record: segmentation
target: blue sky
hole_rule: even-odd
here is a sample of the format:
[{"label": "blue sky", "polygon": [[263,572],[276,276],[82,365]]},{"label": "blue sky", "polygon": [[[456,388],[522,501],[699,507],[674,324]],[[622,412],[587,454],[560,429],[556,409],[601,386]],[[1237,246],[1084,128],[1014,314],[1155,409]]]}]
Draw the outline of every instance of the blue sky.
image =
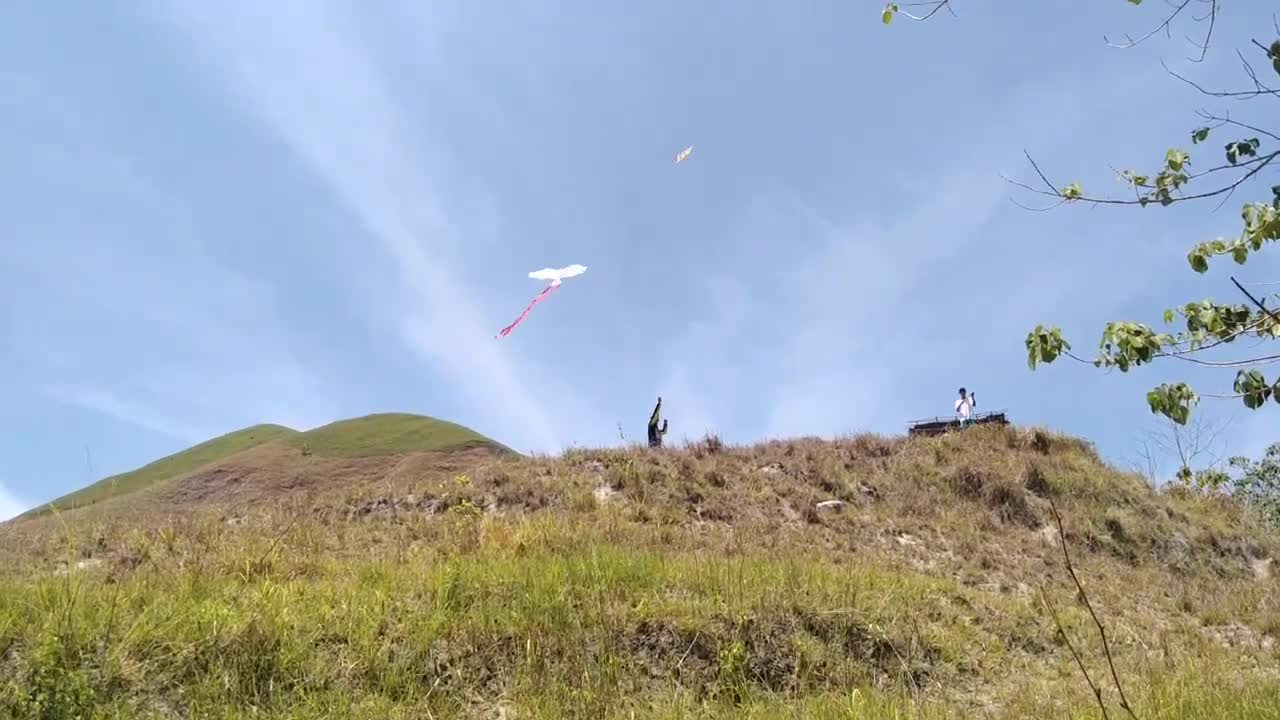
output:
[{"label": "blue sky", "polygon": [[[1221,208],[1019,210],[1000,174],[1029,180],[1024,147],[1059,181],[1119,193],[1108,165],[1151,167],[1187,135],[1206,100],[1162,71],[1160,59],[1210,85],[1237,87],[1244,81],[1233,50],[1271,22],[1266,2],[1233,3],[1218,21],[1219,49],[1202,65],[1186,63],[1188,26],[1133,50],[1107,49],[1101,37],[1147,29],[1163,6],[1103,1],[1072,9],[1045,3],[960,3],[959,18],[881,26],[878,3],[600,2],[523,3],[291,0],[269,3],[148,0],[77,5],[74,15],[45,2],[8,2],[0,12],[0,78],[4,116],[0,270],[4,417],[0,435],[1,516],[244,425],[273,421],[301,429],[372,411],[414,411],[459,421],[525,451],[617,443],[619,421],[634,440],[660,394],[676,441],[714,430],[733,443],[784,435],[901,432],[909,419],[948,413],[958,385],[976,389],[981,409],[1007,408],[1013,420],[1087,436],[1118,463],[1131,453],[1137,431],[1152,424],[1143,393],[1166,378],[1190,377],[1205,391],[1229,391],[1230,376],[1166,366],[1124,375],[1064,364],[1029,372],[1022,340],[1036,322],[1057,323],[1088,353],[1107,319],[1157,320],[1163,307],[1206,296],[1236,300],[1226,275],[1274,280],[1274,259],[1192,275],[1183,256],[1194,242],[1237,231],[1239,198]],[[589,265],[503,341],[493,339],[539,289],[529,270],[573,263]],[[1238,423],[1232,451],[1256,452],[1275,437],[1275,408],[1249,415],[1234,403],[1205,408]],[[671,157],[689,143],[697,149],[678,167]]]}]

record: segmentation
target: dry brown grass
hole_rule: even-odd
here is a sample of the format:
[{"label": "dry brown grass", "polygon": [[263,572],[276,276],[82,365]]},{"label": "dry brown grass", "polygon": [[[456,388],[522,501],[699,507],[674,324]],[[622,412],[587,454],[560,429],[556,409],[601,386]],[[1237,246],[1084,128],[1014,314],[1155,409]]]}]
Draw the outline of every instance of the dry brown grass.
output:
[{"label": "dry brown grass", "polygon": [[[555,458],[505,458],[481,452],[329,460],[265,445],[144,493],[64,515],[0,526],[0,571],[14,587],[45,582],[51,569],[88,563],[103,589],[163,576],[164,583],[207,582],[250,588],[283,582],[300,602],[321,603],[338,579],[369,572],[369,584],[402,604],[427,600],[389,576],[467,559],[475,564],[477,598],[499,591],[480,582],[526,584],[519,572],[556,572],[558,559],[605,553],[624,593],[592,598],[590,647],[527,632],[524,619],[494,619],[508,642],[543,640],[569,656],[492,656],[489,680],[464,692],[502,694],[534,675],[554,684],[570,682],[577,652],[648,666],[650,674],[610,676],[587,705],[649,697],[679,672],[682,688],[718,688],[718,700],[744,705],[762,692],[778,695],[793,709],[848,681],[905,693],[912,707],[1028,709],[1026,693],[1040,692],[1088,710],[1069,659],[1035,597],[1040,587],[1057,598],[1066,625],[1092,662],[1098,653],[1063,568],[1047,497],[1060,509],[1078,572],[1111,632],[1120,668],[1135,677],[1135,706],[1159,690],[1154,679],[1235,666],[1249,682],[1269,682],[1280,618],[1276,578],[1268,569],[1280,542],[1231,502],[1179,492],[1157,493],[1136,476],[1107,468],[1089,444],[1037,430],[979,427],[940,438],[912,439],[859,435],[831,442],[802,438],[737,448],[710,437],[682,448],[577,450]],[[842,591],[845,575],[885,579],[861,598]],[[478,638],[448,636],[486,658]],[[733,562],[754,568],[755,576],[735,577]],[[854,667],[839,659],[840,646],[860,659]],[[363,693],[359,678],[343,678],[344,686]],[[685,568],[659,583],[667,566]],[[492,613],[511,602],[494,595]],[[818,508],[827,500],[843,501],[836,509]],[[745,626],[732,613],[756,618]]]}]

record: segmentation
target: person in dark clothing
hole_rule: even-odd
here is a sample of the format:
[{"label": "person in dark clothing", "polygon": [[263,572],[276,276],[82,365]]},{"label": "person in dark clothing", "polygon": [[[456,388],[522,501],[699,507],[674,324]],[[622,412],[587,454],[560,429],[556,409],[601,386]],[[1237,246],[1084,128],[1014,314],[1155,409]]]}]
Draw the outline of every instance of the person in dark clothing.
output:
[{"label": "person in dark clothing", "polygon": [[663,419],[661,427],[659,427],[659,418],[662,402],[661,397],[658,397],[657,403],[649,420],[648,427],[648,441],[649,447],[657,448],[662,446],[662,436],[666,434],[668,429],[667,424],[667,420]]}]

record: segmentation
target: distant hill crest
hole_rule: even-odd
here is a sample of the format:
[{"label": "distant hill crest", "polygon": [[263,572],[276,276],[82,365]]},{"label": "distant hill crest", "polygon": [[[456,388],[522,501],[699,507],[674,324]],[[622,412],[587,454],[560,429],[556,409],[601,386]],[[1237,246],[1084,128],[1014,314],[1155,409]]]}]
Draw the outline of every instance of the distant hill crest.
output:
[{"label": "distant hill crest", "polygon": [[161,485],[173,480],[232,461],[238,456],[266,446],[277,446],[291,457],[358,458],[398,456],[416,453],[447,453],[469,451],[488,451],[500,454],[517,454],[512,449],[461,425],[427,416],[405,413],[378,413],[334,422],[303,432],[277,424],[259,424],[222,435],[130,471],[108,477],[24,513],[15,519],[29,518],[47,513],[55,507],[60,511],[83,508]]}]

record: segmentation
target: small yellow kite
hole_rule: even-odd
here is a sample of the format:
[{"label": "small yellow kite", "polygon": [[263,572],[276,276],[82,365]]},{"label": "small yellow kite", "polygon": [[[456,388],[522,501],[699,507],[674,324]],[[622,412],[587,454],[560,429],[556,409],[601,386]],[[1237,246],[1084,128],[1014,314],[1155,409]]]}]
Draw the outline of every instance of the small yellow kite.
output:
[{"label": "small yellow kite", "polygon": [[692,144],[681,151],[676,155],[675,162],[677,164],[681,162],[688,157],[691,153],[693,149]]}]

